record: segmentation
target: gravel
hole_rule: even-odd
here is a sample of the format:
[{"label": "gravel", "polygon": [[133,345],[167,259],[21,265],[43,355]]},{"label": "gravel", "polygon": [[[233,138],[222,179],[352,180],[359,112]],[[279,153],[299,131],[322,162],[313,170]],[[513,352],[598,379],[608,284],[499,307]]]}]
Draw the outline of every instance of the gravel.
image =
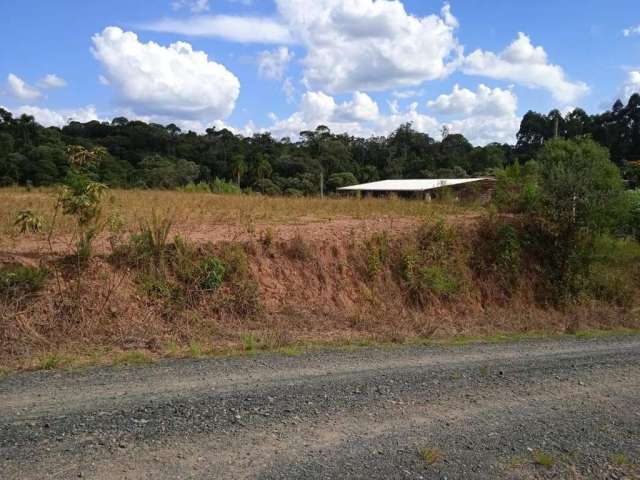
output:
[{"label": "gravel", "polygon": [[409,479],[502,478],[640,478],[640,336],[618,336],[595,339],[570,339],[470,345],[462,347],[412,347],[315,352],[293,357],[269,354],[221,359],[165,361],[151,365],[17,374],[0,380],[0,479],[81,478],[121,479],[228,478],[405,478]]}]

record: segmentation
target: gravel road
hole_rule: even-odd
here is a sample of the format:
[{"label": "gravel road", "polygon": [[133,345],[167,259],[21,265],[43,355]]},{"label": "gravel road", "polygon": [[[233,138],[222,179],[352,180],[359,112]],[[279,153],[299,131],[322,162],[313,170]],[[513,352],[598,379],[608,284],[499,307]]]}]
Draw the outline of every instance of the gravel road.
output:
[{"label": "gravel road", "polygon": [[271,354],[221,359],[166,361],[147,366],[96,368],[68,372],[56,371],[18,374],[0,379],[0,479],[86,478],[109,479],[363,478],[429,479],[640,478],[640,335],[593,339],[538,340],[503,344],[480,344],[457,347],[419,347],[316,352],[293,357]]}]

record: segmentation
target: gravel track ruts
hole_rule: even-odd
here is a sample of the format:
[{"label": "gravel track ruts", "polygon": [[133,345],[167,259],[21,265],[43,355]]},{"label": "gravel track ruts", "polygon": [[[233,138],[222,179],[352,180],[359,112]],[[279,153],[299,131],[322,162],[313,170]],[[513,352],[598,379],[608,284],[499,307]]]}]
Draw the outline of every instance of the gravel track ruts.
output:
[{"label": "gravel track ruts", "polygon": [[[120,479],[229,478],[487,478],[544,478],[607,479],[640,478],[640,336],[629,335],[592,339],[561,339],[445,347],[407,347],[314,352],[292,357],[272,354],[200,360],[169,360],[150,365],[12,374],[0,380],[0,479],[81,478]],[[418,453],[426,448],[433,465]]]}]

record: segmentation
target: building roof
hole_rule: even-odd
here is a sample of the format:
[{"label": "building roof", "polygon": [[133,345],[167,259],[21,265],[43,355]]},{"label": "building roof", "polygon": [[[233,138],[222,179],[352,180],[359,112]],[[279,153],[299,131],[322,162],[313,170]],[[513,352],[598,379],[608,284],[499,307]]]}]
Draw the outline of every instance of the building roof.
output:
[{"label": "building roof", "polygon": [[350,191],[425,191],[450,186],[486,180],[492,180],[491,178],[481,177],[475,178],[445,179],[414,179],[386,180],[355,185],[340,188],[337,190]]}]

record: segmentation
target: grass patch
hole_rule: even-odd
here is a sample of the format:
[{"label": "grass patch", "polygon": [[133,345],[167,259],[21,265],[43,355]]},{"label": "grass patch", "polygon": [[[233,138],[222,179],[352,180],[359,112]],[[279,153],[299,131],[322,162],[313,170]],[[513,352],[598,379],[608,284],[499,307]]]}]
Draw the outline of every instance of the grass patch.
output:
[{"label": "grass patch", "polygon": [[40,360],[38,367],[42,370],[49,370],[57,368],[62,364],[62,358],[55,354],[47,355]]},{"label": "grass patch", "polygon": [[535,464],[542,466],[546,468],[551,468],[555,464],[555,460],[553,456],[541,450],[535,449],[532,453],[532,457]]},{"label": "grass patch", "polygon": [[153,359],[148,353],[141,351],[136,350],[134,351],[124,352],[116,357],[113,362],[114,365],[137,365],[148,364],[153,363]]},{"label": "grass patch", "polygon": [[419,450],[419,454],[422,459],[429,465],[433,465],[440,462],[444,460],[444,453],[439,449],[435,447],[424,447]]},{"label": "grass patch", "polygon": [[629,459],[625,454],[621,453],[616,453],[618,454],[613,454],[610,459],[612,464],[619,466],[621,466],[630,465],[631,463]]},{"label": "grass patch", "polygon": [[0,266],[0,295],[5,295],[9,297],[14,297],[25,294],[32,293],[42,288],[48,275],[48,270],[42,268],[25,266],[13,264]]}]

